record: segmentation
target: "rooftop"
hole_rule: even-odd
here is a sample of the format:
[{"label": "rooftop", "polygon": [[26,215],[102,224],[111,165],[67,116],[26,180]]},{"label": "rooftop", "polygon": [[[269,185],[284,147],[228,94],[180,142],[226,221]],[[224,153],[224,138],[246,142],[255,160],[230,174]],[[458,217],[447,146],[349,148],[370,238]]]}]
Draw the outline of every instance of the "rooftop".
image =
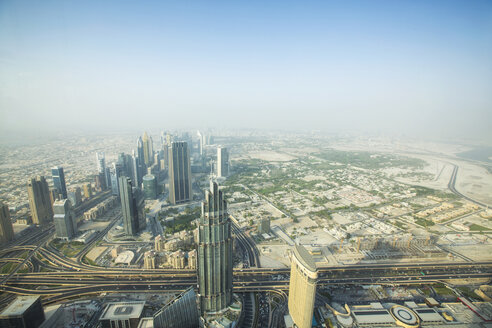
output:
[{"label": "rooftop", "polygon": [[146,301],[132,301],[130,302],[118,302],[108,303],[104,311],[99,320],[111,320],[118,319],[139,318],[141,315]]},{"label": "rooftop", "polygon": [[314,272],[317,270],[315,261],[314,261],[312,257],[309,253],[305,248],[304,246],[300,245],[295,245],[294,252],[294,256],[309,270]]},{"label": "rooftop", "polygon": [[35,303],[39,298],[39,296],[19,296],[9,306],[0,313],[0,316],[17,316],[21,315]]}]

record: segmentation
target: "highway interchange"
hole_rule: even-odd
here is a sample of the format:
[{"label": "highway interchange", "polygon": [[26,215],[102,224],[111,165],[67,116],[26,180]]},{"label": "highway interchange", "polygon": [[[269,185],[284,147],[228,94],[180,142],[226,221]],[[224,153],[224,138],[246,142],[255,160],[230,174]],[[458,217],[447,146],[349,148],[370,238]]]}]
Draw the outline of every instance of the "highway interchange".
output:
[{"label": "highway interchange", "polygon": [[[49,245],[48,241],[54,236],[53,225],[34,228],[7,245],[0,252],[0,264],[12,263],[15,268],[8,274],[0,275],[0,289],[3,295],[0,305],[4,305],[12,300],[12,295],[42,295],[44,304],[49,304],[86,295],[105,293],[129,293],[142,292],[155,294],[161,292],[178,292],[197,284],[196,270],[116,268],[100,267],[84,263],[82,259],[98,240],[102,238],[120,218],[119,214],[98,236],[80,250],[74,258],[68,258]],[[383,264],[343,266],[319,268],[318,285],[323,286],[340,285],[383,284],[398,285],[420,284],[457,279],[481,278],[490,280],[492,276],[492,262],[471,262],[431,263]],[[234,270],[234,291],[246,296],[242,300],[252,299],[251,306],[257,308],[257,304],[265,302],[267,293],[276,293],[281,301],[268,314],[269,327],[274,327],[285,311],[290,269],[261,268],[259,252],[253,240],[240,229],[237,222],[232,217],[232,228],[238,247],[241,251],[246,268]],[[454,187],[458,167],[455,165],[448,187],[452,191],[469,200],[476,202],[461,194]],[[257,326],[258,316],[253,312],[253,318],[246,326]]]}]

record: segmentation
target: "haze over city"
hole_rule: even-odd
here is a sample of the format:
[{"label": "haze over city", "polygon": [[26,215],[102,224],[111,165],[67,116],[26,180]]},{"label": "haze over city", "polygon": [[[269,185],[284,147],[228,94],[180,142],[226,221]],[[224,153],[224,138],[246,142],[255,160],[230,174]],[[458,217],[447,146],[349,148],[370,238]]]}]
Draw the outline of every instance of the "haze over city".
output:
[{"label": "haze over city", "polygon": [[155,129],[167,124],[180,128],[226,127],[295,130],[317,130],[330,133],[363,133],[459,140],[464,139],[486,143],[492,139],[490,124],[492,120],[492,4],[488,1],[353,1],[344,4],[325,1],[224,2],[220,1],[169,2],[151,1],[142,2],[96,1],[71,2],[55,1],[31,2],[1,1],[0,9],[0,111],[3,138],[21,133],[39,136],[62,132],[98,132]]},{"label": "haze over city", "polygon": [[492,1],[175,1],[0,1],[0,328],[377,328],[491,328],[492,317]]}]

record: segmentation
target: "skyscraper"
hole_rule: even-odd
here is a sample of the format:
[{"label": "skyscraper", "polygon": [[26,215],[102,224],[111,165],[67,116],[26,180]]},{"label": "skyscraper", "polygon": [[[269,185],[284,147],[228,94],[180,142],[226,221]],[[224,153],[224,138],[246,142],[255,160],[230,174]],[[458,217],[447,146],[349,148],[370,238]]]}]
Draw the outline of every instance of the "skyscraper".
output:
[{"label": "skyscraper", "polygon": [[34,224],[44,224],[48,223],[52,220],[53,216],[53,212],[48,185],[43,175],[32,179],[28,182],[28,192],[29,204],[31,212],[32,220]]},{"label": "skyscraper", "polygon": [[105,190],[110,187],[110,177],[108,173],[107,173],[105,161],[105,155],[102,151],[101,153],[96,153],[96,157],[97,165],[98,176],[100,177],[100,185],[102,190]]},{"label": "skyscraper", "polygon": [[143,210],[144,205],[143,198],[139,189],[132,186],[132,182],[130,178],[123,176],[119,178],[120,195],[123,219],[123,227],[126,234],[132,236],[136,234],[140,230],[145,226],[145,220]]},{"label": "skyscraper", "polygon": [[143,188],[144,198],[147,199],[157,199],[157,181],[154,175],[149,174],[143,177]]},{"label": "skyscraper", "polygon": [[3,244],[14,239],[14,233],[12,223],[10,217],[9,209],[7,205],[0,202],[0,244]]},{"label": "skyscraper", "polygon": [[288,304],[289,314],[297,328],[311,328],[313,315],[316,290],[317,270],[316,265],[313,259],[306,249],[301,245],[295,245],[291,259],[291,270],[289,286],[289,293]]},{"label": "skyscraper", "polygon": [[131,177],[133,182],[136,187],[140,187],[142,183],[142,168],[140,163],[140,159],[136,156],[135,150],[133,150],[132,155],[131,162],[132,160],[132,172]]},{"label": "skyscraper", "polygon": [[105,160],[105,155],[102,151],[101,153],[96,153],[97,169],[98,173],[105,173],[105,167],[106,169]]},{"label": "skyscraper", "polygon": [[143,151],[143,156],[145,165],[148,167],[153,164],[154,157],[153,154],[153,143],[152,138],[148,136],[147,132],[144,132],[143,137],[142,135]]},{"label": "skyscraper", "polygon": [[220,177],[225,177],[229,175],[229,156],[228,149],[223,147],[218,147],[217,150],[217,176]]},{"label": "skyscraper", "polygon": [[205,200],[202,204],[202,213],[199,220],[198,233],[198,258],[197,263],[199,288],[200,308],[202,312],[218,312],[226,308],[231,304],[232,296],[232,272],[233,266],[232,253],[231,222],[228,215],[227,208],[227,204],[217,184],[211,181],[210,184],[210,190],[206,190]]},{"label": "skyscraper", "polygon": [[52,175],[54,187],[55,188],[62,199],[67,199],[67,193],[65,180],[63,167],[52,167]]},{"label": "skyscraper", "polygon": [[120,164],[116,163],[112,163],[111,172],[110,170],[111,182],[111,186],[112,194],[118,196],[119,194],[119,179],[123,174],[123,170]]},{"label": "skyscraper", "polygon": [[66,199],[55,201],[54,206],[54,221],[56,233],[56,237],[63,239],[70,240],[76,236],[78,230],[77,227],[76,217],[71,204],[70,200]]},{"label": "skyscraper", "polygon": [[198,328],[200,321],[196,298],[196,294],[192,286],[162,307],[153,317],[153,327],[158,328],[172,328],[176,327],[185,328]]},{"label": "skyscraper", "polygon": [[188,144],[185,142],[173,142],[169,150],[169,194],[170,202],[173,204],[189,201],[192,199],[191,172]]}]

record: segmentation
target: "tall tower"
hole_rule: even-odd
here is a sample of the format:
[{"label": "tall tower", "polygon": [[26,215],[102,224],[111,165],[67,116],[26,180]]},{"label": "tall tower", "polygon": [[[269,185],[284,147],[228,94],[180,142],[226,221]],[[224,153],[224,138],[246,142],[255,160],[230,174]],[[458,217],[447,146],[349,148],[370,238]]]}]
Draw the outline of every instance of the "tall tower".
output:
[{"label": "tall tower", "polygon": [[232,296],[232,276],[233,262],[231,230],[231,222],[228,215],[227,208],[227,204],[217,184],[211,181],[210,186],[210,190],[206,190],[205,200],[202,204],[202,213],[199,221],[198,234],[198,259],[197,263],[199,287],[200,307],[202,314],[205,312],[218,312],[226,308],[231,304]]},{"label": "tall tower", "polygon": [[54,225],[55,223],[56,236],[63,239],[70,240],[76,236],[77,232],[77,226],[76,217],[72,207],[71,202],[67,199],[55,201],[54,206]]},{"label": "tall tower", "polygon": [[67,199],[67,193],[65,180],[63,167],[60,167],[56,166],[56,167],[51,168],[54,187],[59,195],[60,195],[62,199]]},{"label": "tall tower", "polygon": [[99,174],[100,173],[105,173],[105,167],[106,169],[105,160],[105,155],[102,151],[101,153],[96,153],[97,169]]},{"label": "tall tower", "polygon": [[170,202],[173,204],[189,201],[192,199],[191,171],[189,150],[187,142],[173,142],[169,150],[169,193]]},{"label": "tall tower", "polygon": [[289,287],[289,292],[288,305],[289,313],[296,327],[301,328],[311,328],[313,315],[316,290],[317,270],[316,265],[313,259],[306,249],[301,245],[295,245],[291,259],[291,269]]},{"label": "tall tower", "polygon": [[229,175],[229,153],[227,148],[222,147],[218,147],[217,150],[217,176],[220,177],[225,177]]},{"label": "tall tower", "polygon": [[142,135],[143,149],[143,154],[144,162],[147,167],[151,166],[153,163],[153,143],[152,138],[148,136],[147,132],[144,132],[143,137]]},{"label": "tall tower", "polygon": [[7,205],[0,202],[0,244],[3,244],[14,239],[14,233],[12,223],[10,217],[9,209]]},{"label": "tall tower", "polygon": [[119,179],[123,174],[123,169],[121,165],[113,162],[112,167],[110,172],[111,180],[111,186],[112,194],[118,196],[119,194]]},{"label": "tall tower", "polygon": [[141,194],[139,189],[132,186],[132,182],[130,178],[123,176],[119,177],[119,187],[122,211],[123,219],[123,227],[126,234],[130,236],[135,235],[138,231],[142,229],[144,225],[143,202],[143,198]]},{"label": "tall tower", "polygon": [[27,185],[28,189],[28,194],[29,202],[32,218],[34,224],[44,224],[48,223],[52,220],[53,216],[53,212],[48,185],[43,175],[30,180]]}]

